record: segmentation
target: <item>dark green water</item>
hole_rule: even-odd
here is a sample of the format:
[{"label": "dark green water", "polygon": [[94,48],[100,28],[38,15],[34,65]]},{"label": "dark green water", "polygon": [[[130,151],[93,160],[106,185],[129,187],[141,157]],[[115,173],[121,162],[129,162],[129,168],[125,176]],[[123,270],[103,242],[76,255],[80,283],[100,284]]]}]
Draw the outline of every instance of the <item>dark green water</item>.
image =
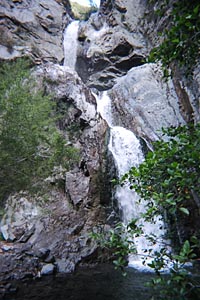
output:
[{"label": "dark green water", "polygon": [[104,265],[94,269],[84,269],[80,270],[74,274],[68,274],[70,275],[51,277],[47,276],[40,279],[33,280],[22,282],[16,282],[17,292],[12,295],[8,295],[3,299],[10,300],[83,300],[147,300],[151,299],[151,291],[145,287],[145,283],[152,278],[152,274],[148,273],[142,273],[130,268],[127,271],[127,276],[123,278],[121,272],[115,271],[112,266],[104,266]]}]

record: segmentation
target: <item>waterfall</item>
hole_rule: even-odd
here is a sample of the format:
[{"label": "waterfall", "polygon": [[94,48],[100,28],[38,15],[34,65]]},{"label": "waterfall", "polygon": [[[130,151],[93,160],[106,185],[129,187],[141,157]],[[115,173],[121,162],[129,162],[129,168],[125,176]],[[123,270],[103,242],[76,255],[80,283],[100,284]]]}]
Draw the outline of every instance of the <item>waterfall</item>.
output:
[{"label": "waterfall", "polygon": [[[114,158],[115,163],[119,178],[127,172],[133,166],[137,167],[143,160],[143,155],[141,150],[139,141],[136,137],[133,132],[122,127],[116,126],[111,128],[110,137],[109,148]],[[130,190],[128,186],[123,186],[125,187],[118,186],[116,190],[115,196],[118,202],[118,204],[122,214],[122,219],[125,224],[127,224],[135,217],[136,205],[139,199],[139,197],[135,192]]]},{"label": "waterfall", "polygon": [[75,69],[76,60],[77,54],[77,40],[79,24],[79,21],[72,21],[66,28],[64,34],[64,66],[67,66],[73,69]]},{"label": "waterfall", "polygon": [[[134,133],[120,126],[113,121],[111,99],[106,91],[99,96],[95,95],[97,103],[97,110],[107,122],[110,128],[110,139],[108,147],[112,154],[114,159],[119,178],[133,166],[138,166],[142,163],[144,159],[140,143]],[[140,199],[137,193],[129,188],[128,185],[123,187],[119,186],[116,188],[115,197],[117,199],[123,222],[126,225],[133,219],[139,218],[145,211],[145,205],[144,201]],[[75,70],[77,46],[77,38],[79,23],[78,21],[74,21],[69,24],[65,31],[64,38],[64,44],[65,56],[64,65],[69,67]],[[145,256],[145,249],[152,248],[156,251],[160,248],[159,242],[152,247],[149,243],[145,236],[141,236],[133,239],[139,255],[134,255],[129,258],[129,265],[143,270],[143,265],[141,256]],[[152,233],[157,237],[157,241],[161,240],[164,232],[162,228],[163,224],[159,217],[158,218],[155,224],[143,222],[143,230],[146,235]],[[95,38],[101,37],[102,32],[106,31],[106,26],[103,26],[102,30],[95,32]]]},{"label": "waterfall", "polygon": [[[110,128],[110,135],[109,148],[114,158],[116,169],[117,169],[119,178],[133,166],[137,167],[143,162],[144,158],[139,141],[133,132],[122,127],[115,125],[112,119],[111,100],[106,92],[103,92],[102,96],[97,99],[97,109],[102,116],[107,122]],[[151,248],[154,251],[159,251],[163,238],[164,233],[163,224],[161,217],[157,217],[155,224],[148,223],[141,220],[140,225],[142,222],[144,235],[133,239],[137,250],[138,255],[133,255],[129,257],[129,266],[131,266],[140,269],[150,269],[143,266],[143,259],[146,255],[146,250]],[[117,199],[123,222],[126,226],[132,219],[140,218],[141,214],[145,212],[145,201],[141,199],[135,191],[131,190],[128,185],[122,186],[117,186],[115,194],[115,198]],[[152,246],[145,236],[145,235],[153,234],[159,242]],[[151,259],[147,257],[147,262],[151,262]]]}]

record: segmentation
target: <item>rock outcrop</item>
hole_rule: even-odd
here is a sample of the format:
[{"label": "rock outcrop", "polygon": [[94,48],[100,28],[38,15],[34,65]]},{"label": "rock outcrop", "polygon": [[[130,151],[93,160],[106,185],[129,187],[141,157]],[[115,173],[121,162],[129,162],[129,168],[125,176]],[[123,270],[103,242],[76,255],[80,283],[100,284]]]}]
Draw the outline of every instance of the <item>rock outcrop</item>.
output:
[{"label": "rock outcrop", "polygon": [[[27,275],[38,276],[56,270],[60,272],[72,272],[78,264],[98,261],[97,246],[90,238],[90,233],[98,226],[103,226],[106,217],[104,209],[101,204],[108,204],[109,192],[103,188],[109,178],[106,172],[106,163],[107,125],[97,112],[95,98],[91,92],[82,82],[77,73],[66,67],[49,64],[38,68],[34,74],[38,79],[38,85],[45,85],[46,93],[54,95],[54,99],[62,110],[62,116],[59,126],[64,133],[68,144],[74,144],[79,151],[79,161],[66,173],[62,169],[56,170],[54,175],[46,180],[48,187],[46,194],[41,196],[31,196],[26,192],[10,197],[7,202],[6,212],[1,222],[1,231],[5,239],[9,242],[14,242],[6,252],[3,243],[0,258],[0,264],[3,260],[1,272],[1,280],[15,277],[20,278]],[[18,266],[14,265],[20,252],[22,256],[22,261]],[[16,273],[7,272],[7,264],[15,269]],[[28,257],[30,261],[27,268]],[[4,272],[9,273],[6,277]]]},{"label": "rock outcrop", "polygon": [[[33,1],[35,0],[12,1],[2,0],[0,6],[0,15],[1,19],[0,26],[0,59],[10,59],[24,55],[31,55],[34,61],[38,63],[50,61],[60,62],[64,59],[62,42],[63,40],[63,30],[70,18],[69,14],[67,14],[64,6],[61,1],[49,0],[41,0]],[[69,7],[69,2],[64,4]]]},{"label": "rock outcrop", "polygon": [[185,123],[184,119],[180,112],[180,107],[179,100],[175,92],[173,84],[170,80],[167,82],[163,81],[162,72],[159,66],[155,64],[143,64],[145,65],[131,69],[125,76],[118,78],[115,85],[108,92],[112,100],[112,106],[115,123],[132,131],[139,137],[148,142],[154,141],[160,138],[162,134],[161,129],[171,126],[178,126]]},{"label": "rock outcrop", "polygon": [[142,64],[146,54],[146,46],[144,37],[141,34],[138,25],[144,8],[137,0],[131,3],[127,3],[120,1],[116,1],[112,6],[110,1],[105,1],[100,9],[99,13],[92,15],[87,23],[81,23],[79,33],[79,47],[77,55],[77,59],[76,70],[86,84],[90,87],[94,87],[100,90],[105,90],[112,87],[116,78],[123,75],[132,68]]}]

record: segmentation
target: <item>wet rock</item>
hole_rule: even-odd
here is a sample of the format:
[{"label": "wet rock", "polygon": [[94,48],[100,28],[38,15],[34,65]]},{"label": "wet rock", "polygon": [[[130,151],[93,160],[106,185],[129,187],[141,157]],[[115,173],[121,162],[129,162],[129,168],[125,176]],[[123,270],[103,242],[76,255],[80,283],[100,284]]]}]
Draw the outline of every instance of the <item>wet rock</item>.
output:
[{"label": "wet rock", "polygon": [[0,283],[0,297],[3,297],[3,298],[0,299],[4,299],[5,294],[6,295],[9,294],[9,295],[13,294],[17,292],[17,287],[14,286],[10,283],[6,283],[7,282],[3,283]]},{"label": "wet rock", "polygon": [[0,255],[0,266],[1,264],[0,281],[2,282],[6,282],[12,279],[13,280],[19,280],[23,279],[27,277],[31,277],[31,278],[37,275],[38,269],[40,268],[40,264],[38,259],[28,255],[24,253],[23,252],[19,253],[19,247],[17,250],[14,246],[12,250],[12,251],[5,252]]}]

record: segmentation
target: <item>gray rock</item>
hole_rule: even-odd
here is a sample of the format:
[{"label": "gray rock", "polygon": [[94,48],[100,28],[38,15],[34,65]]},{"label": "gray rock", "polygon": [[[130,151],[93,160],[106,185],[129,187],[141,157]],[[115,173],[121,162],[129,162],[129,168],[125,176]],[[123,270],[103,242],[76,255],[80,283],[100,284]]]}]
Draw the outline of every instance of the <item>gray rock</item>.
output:
[{"label": "gray rock", "polygon": [[4,239],[4,240],[13,242],[14,241],[16,240],[16,237],[12,232],[11,226],[8,224],[4,224],[6,225],[2,225],[1,228],[1,233]]},{"label": "gray rock", "polygon": [[36,228],[35,229],[35,225],[33,225],[30,229],[25,232],[23,236],[19,239],[19,242],[24,243],[26,243],[34,233]]},{"label": "gray rock", "polygon": [[39,248],[41,249],[37,249],[34,253],[34,255],[41,259],[41,260],[45,260],[48,256],[50,252],[50,250],[46,248]]},{"label": "gray rock", "polygon": [[[79,39],[80,43],[77,52],[77,59],[76,70],[83,80],[88,86],[97,88],[99,90],[105,90],[110,88],[114,85],[116,78],[123,75],[133,67],[143,64],[143,59],[146,57],[147,53],[146,41],[140,31],[140,20],[144,11],[145,6],[139,0],[135,1],[119,1],[115,1],[112,7],[110,7],[110,1],[103,1],[99,14],[92,15],[88,22],[80,24]],[[104,7],[109,7],[108,14],[102,13]],[[101,24],[99,23],[98,19],[101,19]]]},{"label": "gray rock", "polygon": [[59,273],[72,273],[75,269],[75,265],[72,261],[61,259],[57,259],[56,261],[57,269]]},{"label": "gray rock", "polygon": [[41,270],[41,275],[52,275],[54,273],[55,269],[55,265],[51,264],[46,264],[45,266],[44,264]]},{"label": "gray rock", "polygon": [[147,141],[153,141],[158,139],[162,135],[161,131],[162,127],[177,126],[180,124],[184,124],[185,122],[180,112],[179,101],[174,89],[173,84],[170,80],[166,83],[163,79],[161,70],[159,66],[155,64],[145,64],[145,65],[133,68],[124,76],[118,79],[115,85],[109,92],[109,94],[112,100],[112,106],[115,124],[122,126],[133,131],[137,136],[142,138]]},{"label": "gray rock", "polygon": [[0,28],[1,32],[0,43],[0,58],[7,59],[27,54],[31,54],[36,62],[53,60],[52,61],[60,62],[63,60],[62,37],[63,26],[65,21],[64,20],[64,6],[57,1],[53,0],[26,0],[14,3],[13,1],[1,0],[1,9],[0,14],[1,20]]},{"label": "gray rock", "polygon": [[31,202],[28,198],[26,193],[18,194],[8,197],[5,208],[5,214],[4,214],[0,224],[0,230],[5,240],[10,241],[17,239],[26,242],[33,234],[35,230],[34,224],[36,223],[40,210],[35,201]]},{"label": "gray rock", "polygon": [[89,187],[90,177],[87,177],[83,174],[81,172],[73,174],[69,172],[66,175],[66,192],[67,192],[69,196],[71,201],[72,201],[73,205],[77,205],[81,203],[79,202],[83,202],[87,203],[88,199],[88,195]]}]

